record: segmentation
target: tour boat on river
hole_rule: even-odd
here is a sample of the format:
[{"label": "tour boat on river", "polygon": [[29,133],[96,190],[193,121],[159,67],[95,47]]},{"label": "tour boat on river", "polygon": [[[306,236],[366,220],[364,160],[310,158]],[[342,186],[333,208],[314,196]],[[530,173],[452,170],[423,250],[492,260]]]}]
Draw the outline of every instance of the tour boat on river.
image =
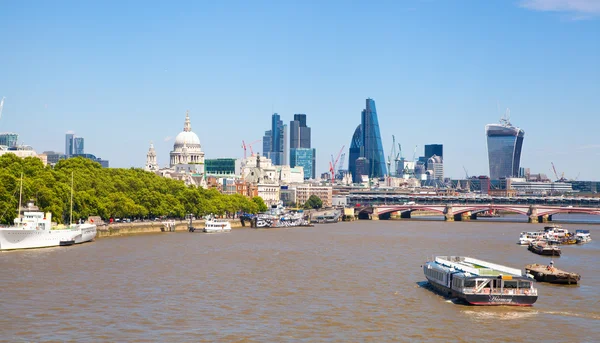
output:
[{"label": "tour boat on river", "polygon": [[533,280],[523,275],[521,270],[500,265],[469,257],[453,256],[439,256],[423,265],[424,274],[432,287],[441,294],[455,297],[468,304],[475,305],[495,305],[530,306],[537,301],[538,295]]},{"label": "tour boat on river", "polygon": [[523,245],[528,245],[533,242],[544,237],[544,232],[542,231],[535,231],[531,232],[521,232],[519,239],[518,244]]},{"label": "tour boat on river", "polygon": [[581,244],[589,242],[593,239],[591,239],[590,231],[588,230],[576,230],[575,238],[577,243],[577,244]]},{"label": "tour boat on river", "polygon": [[230,232],[231,230],[231,225],[229,221],[224,219],[223,220],[215,219],[212,218],[205,221],[205,226],[202,231],[206,233],[217,233]]}]

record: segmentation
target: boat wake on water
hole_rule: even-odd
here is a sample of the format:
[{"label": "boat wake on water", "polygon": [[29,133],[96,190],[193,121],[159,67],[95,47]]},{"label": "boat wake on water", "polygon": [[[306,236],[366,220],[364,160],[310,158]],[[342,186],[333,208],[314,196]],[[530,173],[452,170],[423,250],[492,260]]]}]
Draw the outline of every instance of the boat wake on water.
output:
[{"label": "boat wake on water", "polygon": [[482,311],[474,310],[464,310],[463,313],[473,318],[486,321],[490,319],[507,320],[519,320],[533,317],[541,315],[552,315],[590,319],[600,320],[600,315],[592,313],[578,313],[562,311],[549,311],[536,309],[525,307],[519,308],[519,310],[515,310],[503,311],[508,308],[497,308],[497,311],[481,310]]}]

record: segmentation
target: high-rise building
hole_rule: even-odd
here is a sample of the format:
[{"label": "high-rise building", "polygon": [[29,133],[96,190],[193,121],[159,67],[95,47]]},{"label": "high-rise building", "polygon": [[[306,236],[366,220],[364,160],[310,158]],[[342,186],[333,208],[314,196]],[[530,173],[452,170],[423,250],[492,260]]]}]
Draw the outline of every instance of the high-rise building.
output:
[{"label": "high-rise building", "polygon": [[386,163],[384,156],[384,152],[382,144],[378,119],[375,103],[373,99],[368,98],[366,101],[366,108],[362,112],[361,121],[363,137],[364,157],[368,159],[370,170],[368,175],[372,178],[378,178],[383,177],[387,174]]},{"label": "high-rise building", "polygon": [[74,153],[74,139],[75,137],[73,132],[67,132],[65,136],[65,155],[67,158],[71,157]]},{"label": "high-rise building", "polygon": [[267,158],[270,158],[271,149],[272,145],[272,134],[271,130],[267,130],[269,131],[265,131],[262,142],[263,142],[263,156]]},{"label": "high-rise building", "polygon": [[279,115],[275,112],[272,116],[271,125],[271,130],[265,132],[265,136],[263,138],[263,155],[271,159],[274,166],[275,165],[284,165],[287,160],[285,145],[288,145],[285,142],[287,138],[287,125],[283,125]]},{"label": "high-rise building", "polygon": [[18,139],[18,134],[16,133],[7,132],[3,133],[0,133],[0,146],[6,146],[10,148],[14,147],[17,145]]},{"label": "high-rise building", "polygon": [[80,137],[75,137],[73,141],[74,142],[73,147],[74,150],[73,151],[74,154],[84,154],[84,138]]},{"label": "high-rise building", "polygon": [[[367,175],[371,178],[379,178],[384,177],[387,173],[386,163],[382,144],[378,119],[375,103],[373,99],[368,98],[366,101],[366,106],[361,115],[361,125],[355,131],[351,145],[349,154],[350,160],[349,164],[351,173],[353,171],[353,179],[356,180],[361,175]],[[361,161],[361,172],[358,171],[355,155],[360,147],[360,157],[367,159]],[[361,135],[360,142],[354,142],[358,131]],[[366,170],[367,174],[363,174]]]},{"label": "high-rise building", "polygon": [[429,161],[430,158],[435,155],[438,156],[443,159],[443,145],[441,144],[428,144],[424,146],[424,155],[425,161]]},{"label": "high-rise building", "polygon": [[282,165],[289,165],[289,155],[288,134],[288,125],[284,123],[283,127],[282,144],[283,142],[282,151]]},{"label": "high-rise building", "polygon": [[495,180],[502,178],[507,178],[519,176],[520,159],[524,136],[524,130],[517,127],[512,126],[508,119],[502,118],[500,124],[490,124],[486,125],[485,130],[487,138],[487,143],[489,163],[490,179]]},{"label": "high-rise building", "polygon": [[293,167],[299,166],[303,167],[304,175],[304,180],[308,179],[315,178],[315,171],[313,170],[314,154],[315,150],[307,148],[291,148],[290,151],[290,166]]},{"label": "high-rise building", "polygon": [[357,159],[361,157],[362,141],[362,128],[360,123],[355,130],[352,139],[350,146],[349,153],[349,159],[348,163],[349,167],[348,169],[351,174],[353,178],[353,182],[357,183],[361,182],[360,174],[356,171],[356,163]]},{"label": "high-rise building", "polygon": [[[290,139],[289,143],[290,153],[290,166],[294,168],[292,153],[292,149],[311,149],[311,128],[307,126],[306,114],[294,114],[294,120],[290,122],[289,129],[289,135]],[[310,178],[316,179],[316,150],[312,148],[312,162]],[[305,166],[304,170],[306,175],[307,168]]]},{"label": "high-rise building", "polygon": [[436,180],[440,180],[440,181],[444,179],[443,164],[443,160],[441,157],[434,154],[434,155],[429,158],[427,162],[427,170],[429,173],[431,179]]}]

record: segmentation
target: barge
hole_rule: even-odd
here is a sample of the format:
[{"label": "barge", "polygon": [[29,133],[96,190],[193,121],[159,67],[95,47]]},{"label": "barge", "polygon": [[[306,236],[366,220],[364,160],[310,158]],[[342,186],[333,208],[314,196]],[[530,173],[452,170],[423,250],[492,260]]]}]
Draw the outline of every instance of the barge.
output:
[{"label": "barge", "polygon": [[529,273],[534,277],[536,281],[541,282],[545,282],[557,284],[577,285],[581,278],[579,274],[567,272],[554,267],[552,261],[549,266],[545,266],[540,264],[532,264],[526,265],[525,269]]},{"label": "barge", "polygon": [[521,306],[532,306],[538,298],[537,288],[534,287],[534,281],[523,275],[521,270],[500,265],[469,257],[455,256],[439,256],[423,265],[424,274],[432,288],[444,296],[452,296],[469,305],[498,305]]}]

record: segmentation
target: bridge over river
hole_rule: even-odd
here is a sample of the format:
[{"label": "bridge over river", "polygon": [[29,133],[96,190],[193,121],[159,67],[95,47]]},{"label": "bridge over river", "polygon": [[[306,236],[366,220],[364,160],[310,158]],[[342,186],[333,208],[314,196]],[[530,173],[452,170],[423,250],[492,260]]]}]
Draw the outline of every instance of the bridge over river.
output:
[{"label": "bridge over river", "polygon": [[570,213],[600,215],[600,198],[529,197],[474,197],[432,196],[397,195],[383,194],[352,194],[347,197],[348,204],[356,207],[359,217],[364,218],[368,216],[371,219],[388,219],[393,215],[402,218],[410,218],[412,213],[416,211],[423,211],[437,213],[444,216],[446,221],[456,221],[476,219],[478,214],[483,212],[490,213],[501,211],[526,215],[530,223],[548,222],[552,220],[552,215],[562,213]]}]

